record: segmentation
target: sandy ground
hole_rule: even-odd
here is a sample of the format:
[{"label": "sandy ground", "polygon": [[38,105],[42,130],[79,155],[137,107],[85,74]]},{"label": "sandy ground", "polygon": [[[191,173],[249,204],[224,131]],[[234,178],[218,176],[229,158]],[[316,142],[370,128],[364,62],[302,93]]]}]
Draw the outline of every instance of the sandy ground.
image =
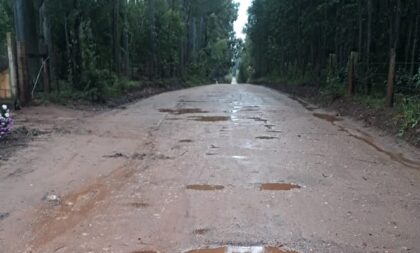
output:
[{"label": "sandy ground", "polygon": [[248,85],[212,85],[162,94],[114,111],[100,112],[79,112],[62,108],[44,107],[28,109],[18,116],[18,123],[38,127],[49,133],[30,142],[28,146],[0,165],[0,252],[30,252],[34,253],[65,252],[165,253],[198,252],[275,253],[280,252],[420,252],[420,153],[412,148],[345,118],[339,118],[267,88]]}]

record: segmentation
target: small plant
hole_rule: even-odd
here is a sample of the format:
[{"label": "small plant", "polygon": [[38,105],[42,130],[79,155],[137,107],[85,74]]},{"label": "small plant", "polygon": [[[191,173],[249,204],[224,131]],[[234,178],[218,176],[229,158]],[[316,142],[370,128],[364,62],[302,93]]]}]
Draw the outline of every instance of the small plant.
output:
[{"label": "small plant", "polygon": [[0,139],[4,137],[10,133],[12,128],[12,120],[10,116],[10,112],[7,106],[8,105],[2,105],[0,109]]}]

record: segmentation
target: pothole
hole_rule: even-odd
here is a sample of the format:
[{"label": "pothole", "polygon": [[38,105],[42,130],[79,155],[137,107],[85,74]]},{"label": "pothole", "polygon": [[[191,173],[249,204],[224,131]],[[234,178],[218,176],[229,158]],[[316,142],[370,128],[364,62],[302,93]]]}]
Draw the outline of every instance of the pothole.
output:
[{"label": "pothole", "polygon": [[279,139],[277,138],[279,137],[265,136],[260,136],[256,137],[256,139],[267,140]]},{"label": "pothole", "polygon": [[202,235],[206,234],[210,232],[210,229],[206,228],[201,228],[203,229],[197,229],[193,231],[193,234],[196,235]]},{"label": "pothole", "polygon": [[297,253],[296,251],[288,250],[276,247],[264,247],[260,246],[250,247],[241,247],[230,246],[226,247],[212,248],[191,250],[184,253]]},{"label": "pothole", "polygon": [[230,121],[231,119],[230,117],[226,116],[195,116],[193,117],[189,117],[190,121],[191,120],[203,122],[215,122]]},{"label": "pothole", "polygon": [[129,206],[133,206],[131,207],[137,208],[139,209],[148,207],[149,205],[148,203],[138,202],[133,202],[135,203],[130,203]]},{"label": "pothole", "polygon": [[190,139],[182,139],[184,140],[179,140],[180,143],[191,143],[194,141]]},{"label": "pothole", "polygon": [[295,189],[299,189],[302,187],[300,186],[295,184],[285,183],[265,183],[260,185],[260,190],[263,191],[289,191]]},{"label": "pothole", "polygon": [[203,191],[212,191],[223,190],[225,187],[221,185],[211,185],[201,184],[198,184],[194,185],[188,185],[187,184],[186,189],[190,190]]},{"label": "pothole", "polygon": [[179,108],[177,109],[159,109],[159,112],[172,114],[175,115],[189,114],[204,113],[208,113],[208,111],[203,110],[199,108]]}]

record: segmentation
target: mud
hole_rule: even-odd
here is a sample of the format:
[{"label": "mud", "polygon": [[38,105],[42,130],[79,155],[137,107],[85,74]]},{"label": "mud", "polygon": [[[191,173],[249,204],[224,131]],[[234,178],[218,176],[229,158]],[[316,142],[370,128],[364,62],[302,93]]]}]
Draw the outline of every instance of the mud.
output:
[{"label": "mud", "polygon": [[159,109],[159,112],[172,114],[173,115],[193,114],[208,113],[208,111],[203,110],[199,108],[180,108],[176,109]]},{"label": "mud", "polygon": [[300,189],[301,187],[301,186],[293,184],[287,183],[265,183],[260,185],[260,190],[263,191],[289,191],[295,189]]},{"label": "mud", "polygon": [[204,185],[188,185],[187,184],[186,189],[190,190],[203,191],[216,191],[223,190],[225,187],[221,185],[208,185],[202,184]]},{"label": "mud", "polygon": [[193,250],[185,252],[186,253],[298,253],[295,251],[285,250],[280,248],[272,247],[261,247],[257,246],[253,247],[239,247],[230,246],[226,247],[212,248],[207,249],[203,249]]}]

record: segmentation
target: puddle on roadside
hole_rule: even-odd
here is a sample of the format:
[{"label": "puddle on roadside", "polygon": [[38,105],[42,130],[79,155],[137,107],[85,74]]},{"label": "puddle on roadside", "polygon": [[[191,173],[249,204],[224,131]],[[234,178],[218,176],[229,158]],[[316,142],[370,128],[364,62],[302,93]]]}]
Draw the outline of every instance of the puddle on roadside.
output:
[{"label": "puddle on roadside", "polygon": [[295,189],[299,189],[302,187],[300,186],[295,184],[285,183],[266,183],[260,185],[260,190],[263,191],[289,191]]},{"label": "puddle on roadside", "polygon": [[260,136],[256,137],[256,139],[265,140],[269,140],[278,139],[278,137],[266,136]]},{"label": "puddle on roadside", "polygon": [[204,113],[208,113],[208,111],[203,110],[199,108],[179,108],[177,109],[159,109],[159,112],[172,114],[175,115],[189,114]]},{"label": "puddle on roadside", "polygon": [[156,251],[144,250],[146,251],[133,251],[129,253],[159,253]]},{"label": "puddle on roadside", "polygon": [[230,121],[231,119],[230,117],[226,116],[195,116],[193,117],[189,117],[190,121],[191,120],[203,122],[215,122]]},{"label": "puddle on roadside", "polygon": [[325,120],[332,123],[343,120],[338,118],[338,117],[331,115],[328,114],[314,113],[313,116],[317,117],[317,118]]},{"label": "puddle on roadside", "polygon": [[226,246],[228,247],[211,248],[203,249],[191,250],[184,253],[297,253],[296,251],[288,250],[276,247],[264,247],[260,246],[248,247],[244,247]]},{"label": "puddle on roadside", "polygon": [[193,231],[193,234],[196,235],[202,235],[206,234],[210,232],[210,229],[206,228],[202,228],[204,229],[197,229]]},{"label": "puddle on roadside", "polygon": [[216,191],[223,190],[225,187],[221,185],[208,185],[204,184],[202,185],[196,184],[198,185],[188,185],[187,184],[186,189],[190,190],[203,191]]}]

